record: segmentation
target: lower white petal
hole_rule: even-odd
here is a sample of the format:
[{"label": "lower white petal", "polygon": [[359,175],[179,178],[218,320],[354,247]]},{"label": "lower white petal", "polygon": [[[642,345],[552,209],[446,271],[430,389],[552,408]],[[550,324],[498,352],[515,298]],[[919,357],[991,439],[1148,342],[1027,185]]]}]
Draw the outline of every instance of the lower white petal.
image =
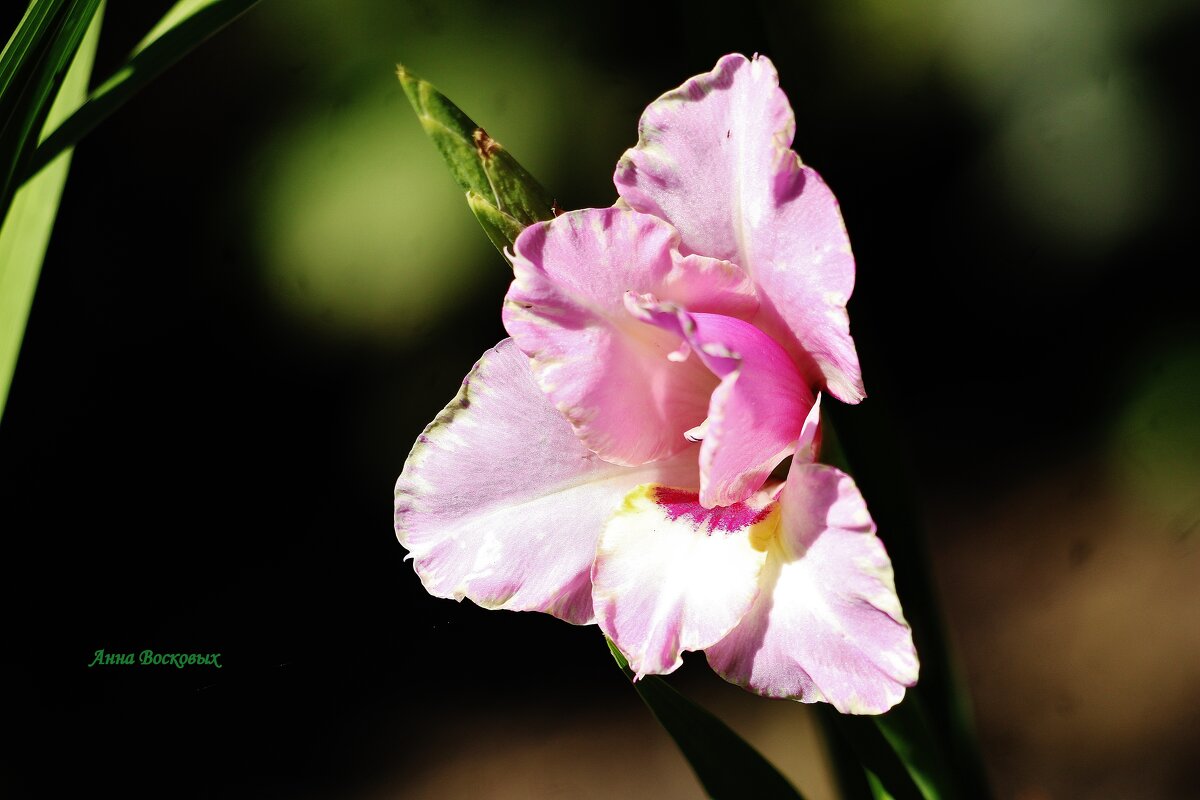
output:
[{"label": "lower white petal", "polygon": [[759,576],[766,558],[767,544],[779,523],[778,507],[766,491],[732,507],[707,509],[700,505],[697,492],[647,484],[632,491],[601,533],[593,577],[593,594],[598,624],[624,654],[636,676],[671,672],[682,663],[681,652],[703,649],[720,640],[740,621],[759,593]]}]

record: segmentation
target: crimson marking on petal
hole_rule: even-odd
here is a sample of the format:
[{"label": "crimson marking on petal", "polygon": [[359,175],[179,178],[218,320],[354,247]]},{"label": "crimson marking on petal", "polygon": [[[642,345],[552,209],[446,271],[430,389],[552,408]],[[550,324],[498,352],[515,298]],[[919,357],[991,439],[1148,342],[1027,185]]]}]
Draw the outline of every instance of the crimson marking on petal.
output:
[{"label": "crimson marking on petal", "polygon": [[670,521],[675,522],[684,519],[690,521],[697,530],[704,528],[708,534],[714,531],[731,532],[745,529],[764,520],[771,513],[774,504],[769,504],[763,508],[754,508],[744,502],[722,507],[706,508],[701,505],[697,491],[665,487],[655,487],[654,501],[663,509]]}]

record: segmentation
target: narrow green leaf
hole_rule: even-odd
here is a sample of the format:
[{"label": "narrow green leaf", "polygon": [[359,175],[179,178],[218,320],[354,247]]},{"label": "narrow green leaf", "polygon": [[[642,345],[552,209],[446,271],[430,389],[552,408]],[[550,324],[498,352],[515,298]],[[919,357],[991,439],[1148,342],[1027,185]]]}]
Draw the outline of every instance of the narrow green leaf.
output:
[{"label": "narrow green leaf", "polygon": [[36,30],[16,33],[0,59],[9,61],[3,68],[4,92],[0,100],[0,214],[6,215],[14,194],[19,185],[18,177],[30,159],[55,98],[82,39],[98,8],[100,0],[36,0],[45,7],[38,13],[28,13],[21,24],[33,26]]},{"label": "narrow green leaf", "polygon": [[25,140],[40,130],[76,49],[98,5],[99,0],[36,0],[0,57],[0,138],[8,144],[1,150],[6,156],[20,153]]},{"label": "narrow green leaf", "polygon": [[920,695],[914,692],[909,694],[903,702],[886,714],[875,718],[876,725],[903,763],[911,776],[926,798],[930,800],[957,796],[954,779],[941,745],[935,738],[932,724],[924,708]]},{"label": "narrow green leaf", "polygon": [[397,66],[397,75],[423,127],[445,160],[455,181],[468,195],[468,201],[488,236],[502,253],[521,229],[535,222],[553,218],[555,206],[554,199],[510,153],[431,84],[419,78],[402,66]]},{"label": "narrow green leaf", "polygon": [[875,785],[878,781],[861,763],[855,750],[847,738],[837,727],[834,720],[836,713],[833,709],[826,707],[817,709],[816,717],[821,726],[824,740],[842,800],[881,800],[881,796]]},{"label": "narrow green leaf", "polygon": [[[693,703],[660,678],[649,676],[633,683],[638,693],[665,730],[670,734],[689,763],[709,797],[719,800],[742,800],[749,797],[758,800],[799,800],[802,796],[766,759],[711,713]],[[619,666],[631,680],[633,676],[624,657],[612,642],[606,638],[611,653]]]},{"label": "narrow green leaf", "polygon": [[865,775],[871,796],[875,800],[895,800],[895,798],[886,790],[877,776],[868,770],[866,770]]},{"label": "narrow green leaf", "polygon": [[191,50],[251,8],[259,0],[180,0],[133,51],[124,65],[93,92],[86,103],[41,142],[28,165],[22,172],[22,180],[28,180],[65,149],[75,144],[146,85]]},{"label": "narrow green leaf", "polygon": [[872,789],[879,798],[878,786],[882,788],[892,800],[934,800],[953,797],[955,795],[926,794],[918,784],[899,755],[877,725],[877,717],[871,717],[840,714],[831,707],[821,703],[818,713],[822,715],[827,730],[831,730],[847,744],[867,773],[868,780],[874,779]]},{"label": "narrow green leaf", "polygon": [[[921,675],[917,686],[910,690],[904,702],[874,722],[880,734],[927,797],[985,799],[992,796],[971,723],[969,698],[962,686],[954,656],[948,641],[930,576],[925,541],[912,500],[915,492],[904,483],[903,457],[891,437],[894,429],[880,414],[879,406],[854,407],[855,425],[834,427],[833,423],[847,411],[832,403],[823,422],[823,460],[852,473],[870,502],[871,508],[892,560],[897,588],[921,661]],[[888,786],[885,774],[878,777]]]},{"label": "narrow green leaf", "polygon": [[18,82],[18,75],[33,62],[32,53],[39,49],[47,38],[53,35],[53,27],[65,0],[40,0],[30,4],[24,16],[0,56],[0,119],[7,119],[9,106],[18,94],[10,89]]},{"label": "narrow green leaf", "polygon": [[[71,150],[56,158],[43,173],[18,191],[0,230],[0,417],[2,417],[33,296],[70,164]],[[46,129],[56,125],[82,103],[85,98],[97,44],[102,15],[96,13],[45,121]]]}]

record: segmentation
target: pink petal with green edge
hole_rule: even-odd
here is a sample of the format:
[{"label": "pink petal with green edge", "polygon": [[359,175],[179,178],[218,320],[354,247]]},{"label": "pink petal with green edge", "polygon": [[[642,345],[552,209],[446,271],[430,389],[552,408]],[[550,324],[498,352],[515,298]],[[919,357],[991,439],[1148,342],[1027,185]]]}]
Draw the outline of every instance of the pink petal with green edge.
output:
[{"label": "pink petal with green edge", "polygon": [[467,598],[486,608],[543,611],[578,625],[593,622],[590,573],[602,527],[633,487],[648,481],[693,482],[698,481],[695,450],[665,461],[634,468],[615,466],[587,451],[535,383],[528,361],[510,339],[484,354],[464,382],[460,393],[421,434],[395,487],[395,529],[427,591],[438,597]]},{"label": "pink petal with green edge", "polygon": [[678,335],[721,382],[711,396],[700,455],[700,501],[705,507],[724,506],[742,501],[761,488],[775,466],[793,452],[815,398],[785,350],[751,324],[731,317],[702,313],[689,313],[672,304],[657,303],[649,298],[626,297],[630,311],[645,321]]},{"label": "pink petal with green edge", "polygon": [[766,544],[779,522],[777,507],[766,492],[749,502],[715,510],[702,507],[694,490],[675,489],[660,485],[642,485],[628,495],[620,510],[609,520],[600,538],[593,575],[593,594],[598,624],[625,656],[636,677],[672,672],[682,663],[681,652],[704,649],[725,637],[751,606],[759,590],[759,576],[766,558]]},{"label": "pink petal with green edge", "polygon": [[866,396],[845,307],[854,286],[854,260],[836,199],[815,171],[803,166],[793,150],[794,117],[769,58],[734,55],[723,56],[712,72],[699,75],[650,104],[640,120],[638,145],[624,153],[613,177],[620,196],[631,208],[662,217],[680,230],[684,251],[730,260],[749,273],[759,292],[760,312],[754,323],[785,346],[813,384],[824,386],[839,399],[853,403]]},{"label": "pink petal with green edge", "polygon": [[692,361],[670,361],[667,356],[677,347],[677,337],[640,323],[624,309],[625,291],[653,292],[698,309],[750,315],[758,308],[753,289],[744,273],[732,264],[705,257],[679,255],[677,231],[658,218],[619,208],[574,211],[524,230],[514,245],[514,280],[507,296],[503,315],[505,327],[531,361],[537,381],[589,449],[615,464],[635,465],[670,456],[689,446],[682,434],[704,420],[710,393],[717,382],[703,365]]},{"label": "pink petal with green edge", "polygon": [[794,461],[779,501],[783,517],[761,576],[762,591],[752,608],[728,636],[705,651],[709,662],[725,679],[765,696],[812,702],[828,701],[843,713],[879,714],[897,704],[919,676],[917,655],[895,591],[892,567],[854,480],[831,466]]}]

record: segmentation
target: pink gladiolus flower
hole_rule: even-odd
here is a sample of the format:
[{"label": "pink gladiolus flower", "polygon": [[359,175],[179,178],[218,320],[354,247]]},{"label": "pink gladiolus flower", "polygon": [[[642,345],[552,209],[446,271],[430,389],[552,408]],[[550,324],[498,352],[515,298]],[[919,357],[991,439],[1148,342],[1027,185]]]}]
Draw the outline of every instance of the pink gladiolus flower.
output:
[{"label": "pink gladiolus flower", "polygon": [[[853,261],[835,200],[822,181],[791,152],[792,114],[768,59],[727,56],[715,68],[654,102],[642,117],[639,144],[622,158],[615,178],[623,200],[612,208],[571,212],[525,229],[513,247],[514,278],[503,311],[511,337],[480,359],[457,398],[422,433],[396,486],[396,530],[428,592],[495,608],[544,611],[576,624],[597,623],[627,658],[637,677],[676,670],[684,651],[702,651],[720,675],[765,696],[829,702],[845,713],[881,713],[897,703],[917,678],[918,660],[895,592],[891,566],[862,498],[849,475],[815,462],[820,388],[851,402],[864,396],[844,306],[853,284]],[[794,457],[785,482],[768,480],[772,470],[789,455]]]}]

